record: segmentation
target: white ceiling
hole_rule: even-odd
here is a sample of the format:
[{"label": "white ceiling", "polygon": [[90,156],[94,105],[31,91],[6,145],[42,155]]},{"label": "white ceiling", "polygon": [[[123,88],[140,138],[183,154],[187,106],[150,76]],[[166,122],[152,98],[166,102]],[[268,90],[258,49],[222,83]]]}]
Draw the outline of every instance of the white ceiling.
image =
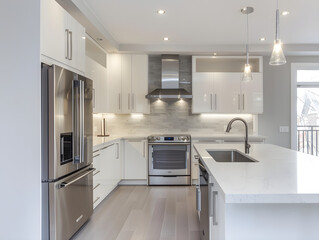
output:
[{"label": "white ceiling", "polygon": [[[250,42],[254,45],[272,45],[275,33],[275,18],[276,0],[162,0],[82,0],[107,31],[123,49],[133,46],[158,46],[165,46],[168,50],[170,46],[215,46],[243,45],[246,41],[246,17],[239,10],[245,6],[251,6],[255,8],[255,12],[249,15],[250,27]],[[279,7],[281,11],[285,10],[291,13],[287,16],[281,16],[280,33],[282,41],[286,44],[319,44],[319,0],[279,0]],[[167,14],[159,15],[155,12],[159,9],[164,9]],[[266,37],[266,42],[260,42],[259,37]],[[171,39],[167,42],[162,41],[165,36]]]}]

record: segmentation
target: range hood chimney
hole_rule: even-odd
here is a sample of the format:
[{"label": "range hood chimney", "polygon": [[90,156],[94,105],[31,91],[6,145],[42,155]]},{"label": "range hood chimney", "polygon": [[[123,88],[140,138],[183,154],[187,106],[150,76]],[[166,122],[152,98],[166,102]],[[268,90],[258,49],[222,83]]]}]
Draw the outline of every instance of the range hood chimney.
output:
[{"label": "range hood chimney", "polygon": [[179,88],[179,56],[177,55],[162,55],[162,71],[161,88],[155,90],[151,92],[145,96],[147,99],[175,99],[188,98],[192,98],[192,95],[184,89]]}]

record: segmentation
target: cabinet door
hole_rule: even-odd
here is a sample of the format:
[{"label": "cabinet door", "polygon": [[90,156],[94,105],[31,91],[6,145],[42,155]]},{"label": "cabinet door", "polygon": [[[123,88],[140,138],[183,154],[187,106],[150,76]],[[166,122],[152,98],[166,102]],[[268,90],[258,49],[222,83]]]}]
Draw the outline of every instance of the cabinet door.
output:
[{"label": "cabinet door", "polygon": [[93,82],[94,95],[93,104],[93,112],[96,113],[103,113],[107,112],[107,69],[102,66],[89,57],[86,57],[86,70],[85,68],[86,77],[92,80]]},{"label": "cabinet door", "polygon": [[46,0],[41,2],[41,54],[63,63],[67,62],[66,61],[67,47],[67,33],[66,33],[68,18],[67,14],[63,8],[54,0]]},{"label": "cabinet door", "polygon": [[108,105],[107,107],[108,111],[106,112],[115,113],[121,113],[122,111],[122,96],[121,89],[122,85],[121,74],[121,55],[117,54],[108,54],[107,59],[108,57],[108,65],[107,69],[108,73],[107,82],[107,100]]},{"label": "cabinet door", "polygon": [[263,111],[263,73],[253,73],[253,80],[249,82],[242,82],[241,85],[241,92],[242,112],[245,113],[252,113],[256,114],[264,112]]},{"label": "cabinet door", "polygon": [[150,113],[150,105],[149,100],[146,99],[145,96],[148,92],[148,56],[146,55],[132,55],[132,83],[131,108],[132,106],[131,112],[138,113],[143,113],[147,114]]},{"label": "cabinet door", "polygon": [[126,140],[125,142],[124,163],[124,178],[127,179],[147,179],[147,168],[146,151],[147,149],[145,140],[141,141],[132,141]]},{"label": "cabinet door", "polygon": [[67,12],[68,18],[68,28],[70,31],[70,47],[69,45],[70,51],[70,55],[71,53],[70,59],[67,64],[74,68],[75,68],[83,72],[84,72],[85,68],[85,28],[70,15]]},{"label": "cabinet door", "polygon": [[239,103],[240,95],[240,73],[213,73],[213,111],[217,113],[236,113],[240,112],[240,101]]},{"label": "cabinet door", "polygon": [[132,109],[132,94],[131,96],[132,88],[132,84],[131,86],[132,78],[132,59],[131,55],[126,54],[122,54],[124,55],[121,55],[121,62],[122,66],[121,70],[122,82],[122,113],[131,113]]},{"label": "cabinet door", "polygon": [[192,106],[192,112],[195,113],[211,113],[213,110],[213,94],[212,90],[213,84],[213,74],[211,73],[194,73],[193,76],[192,95],[193,93]]}]

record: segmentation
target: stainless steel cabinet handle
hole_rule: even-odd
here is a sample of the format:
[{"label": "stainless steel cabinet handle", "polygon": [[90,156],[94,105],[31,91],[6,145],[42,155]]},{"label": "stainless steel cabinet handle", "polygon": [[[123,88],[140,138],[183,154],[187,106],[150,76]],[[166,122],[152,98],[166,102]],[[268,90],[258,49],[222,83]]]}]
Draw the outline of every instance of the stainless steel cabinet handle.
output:
[{"label": "stainless steel cabinet handle", "polygon": [[97,107],[96,106],[96,101],[95,94],[95,90],[93,87],[92,92],[92,96],[93,100],[92,98],[93,102],[93,108]]},{"label": "stainless steel cabinet handle", "polygon": [[65,51],[66,49],[65,55],[65,59],[69,59],[69,30],[67,29],[65,29],[66,39],[65,38],[66,42],[66,43],[65,47],[66,45]]},{"label": "stainless steel cabinet handle", "polygon": [[100,156],[100,154],[96,154],[98,155],[94,155],[93,158]]},{"label": "stainless steel cabinet handle", "polygon": [[240,110],[240,94],[238,94],[238,110]]},{"label": "stainless steel cabinet handle", "polygon": [[128,94],[128,109],[130,109],[131,108],[130,103],[130,94]]},{"label": "stainless steel cabinet handle", "polygon": [[68,186],[84,177],[88,175],[97,169],[92,168],[85,173],[78,177],[74,179],[69,182],[62,182],[59,186],[59,188],[63,188]]},{"label": "stainless steel cabinet handle", "polygon": [[197,161],[199,159],[199,155],[194,155],[194,157]]},{"label": "stainless steel cabinet handle", "polygon": [[198,186],[196,186],[196,209],[197,211],[201,211],[201,196],[200,187]]},{"label": "stainless steel cabinet handle", "polygon": [[136,109],[135,108],[134,104],[135,106],[135,100],[134,102],[135,98],[134,100],[135,96],[133,92],[132,94],[132,109]]},{"label": "stainless steel cabinet handle", "polygon": [[215,110],[217,110],[217,94],[215,94],[215,98],[214,100],[215,102],[214,101],[215,105]]},{"label": "stainless steel cabinet handle", "polygon": [[119,143],[116,143],[117,147],[117,154],[116,159],[119,159]]},{"label": "stainless steel cabinet handle", "polygon": [[243,110],[245,110],[245,95],[243,93]]},{"label": "stainless steel cabinet handle", "polygon": [[121,110],[121,94],[119,92],[119,110]]},{"label": "stainless steel cabinet handle", "polygon": [[217,202],[217,197],[218,193],[217,191],[213,191],[213,207],[212,212],[213,210],[213,217],[212,215],[213,221],[213,225],[218,225],[217,216],[216,212],[217,210],[217,206],[216,208]]},{"label": "stainless steel cabinet handle", "polygon": [[93,204],[97,202],[100,198],[101,197],[97,197],[96,200],[94,200]]},{"label": "stainless steel cabinet handle", "polygon": [[97,172],[92,175],[94,176],[96,175],[101,172],[99,171],[97,171]]},{"label": "stainless steel cabinet handle", "polygon": [[144,141],[143,144],[143,156],[145,159],[146,155],[146,141]]},{"label": "stainless steel cabinet handle", "polygon": [[70,35],[69,40],[70,46],[69,47],[70,55],[69,53],[69,58],[67,59],[72,60],[73,50],[73,42],[72,44],[73,40],[73,35],[72,31],[69,31],[69,35]]},{"label": "stainless steel cabinet handle", "polygon": [[94,190],[101,185],[99,184],[98,184],[92,189]]}]

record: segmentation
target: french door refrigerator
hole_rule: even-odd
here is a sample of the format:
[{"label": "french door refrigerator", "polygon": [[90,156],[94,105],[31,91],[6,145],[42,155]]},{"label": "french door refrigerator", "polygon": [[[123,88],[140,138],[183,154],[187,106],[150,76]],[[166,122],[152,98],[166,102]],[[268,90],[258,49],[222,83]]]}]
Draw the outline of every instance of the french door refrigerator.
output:
[{"label": "french door refrigerator", "polygon": [[42,175],[42,239],[57,240],[69,239],[89,218],[92,214],[93,210],[93,180],[92,155],[93,110],[92,105],[92,81],[82,76],[55,65],[50,66],[42,63],[41,65],[42,104]]}]

